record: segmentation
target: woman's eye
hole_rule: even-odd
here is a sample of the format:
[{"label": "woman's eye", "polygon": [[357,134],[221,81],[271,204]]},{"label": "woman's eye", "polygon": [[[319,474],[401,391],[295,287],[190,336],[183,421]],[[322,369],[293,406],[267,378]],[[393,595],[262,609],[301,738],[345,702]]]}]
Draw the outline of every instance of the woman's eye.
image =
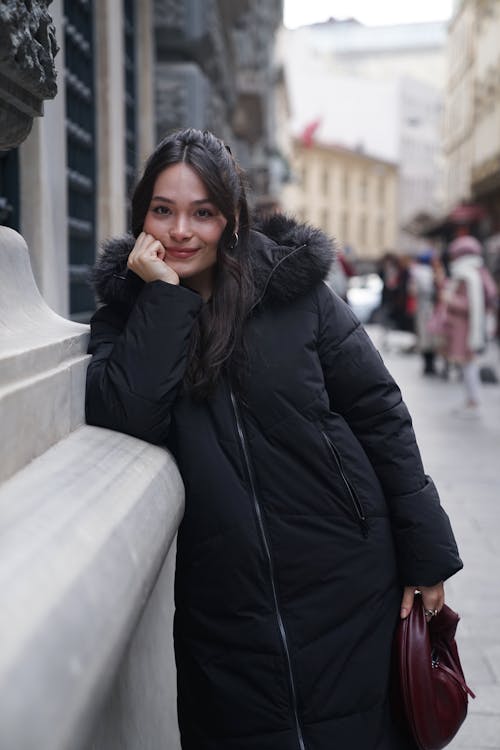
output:
[{"label": "woman's eye", "polygon": [[201,218],[208,218],[213,216],[213,212],[208,209],[204,208],[200,208],[197,212],[197,216]]},{"label": "woman's eye", "polygon": [[170,213],[170,209],[165,206],[159,205],[152,208],[152,212],[161,215],[166,215]]}]

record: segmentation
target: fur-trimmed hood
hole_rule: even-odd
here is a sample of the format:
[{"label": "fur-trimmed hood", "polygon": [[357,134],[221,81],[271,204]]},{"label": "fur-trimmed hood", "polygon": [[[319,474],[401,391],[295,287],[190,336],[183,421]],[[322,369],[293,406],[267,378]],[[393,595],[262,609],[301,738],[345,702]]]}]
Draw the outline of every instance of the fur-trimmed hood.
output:
[{"label": "fur-trimmed hood", "polygon": [[[285,215],[277,214],[258,224],[251,230],[249,244],[256,295],[255,306],[263,301],[275,305],[285,304],[305,293],[329,274],[334,258],[334,242],[320,230],[309,225],[299,223]],[[135,243],[135,238],[129,234],[109,240],[105,243],[92,271],[92,282],[99,301],[106,304],[115,303],[132,306],[144,282],[127,268],[127,259]]]}]

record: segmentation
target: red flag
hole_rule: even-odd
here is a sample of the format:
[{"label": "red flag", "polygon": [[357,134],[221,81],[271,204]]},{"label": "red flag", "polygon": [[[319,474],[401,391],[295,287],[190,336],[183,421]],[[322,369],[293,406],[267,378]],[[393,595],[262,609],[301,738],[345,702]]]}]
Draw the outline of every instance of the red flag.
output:
[{"label": "red flag", "polygon": [[321,122],[321,118],[317,118],[308,124],[304,129],[300,137],[301,142],[305,147],[309,147],[313,145],[315,132],[319,126]]}]

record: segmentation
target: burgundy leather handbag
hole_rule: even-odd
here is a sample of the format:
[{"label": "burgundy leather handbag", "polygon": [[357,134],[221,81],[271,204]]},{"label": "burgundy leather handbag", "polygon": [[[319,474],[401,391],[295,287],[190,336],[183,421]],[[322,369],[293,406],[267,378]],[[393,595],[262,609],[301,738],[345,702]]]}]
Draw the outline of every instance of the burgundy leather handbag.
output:
[{"label": "burgundy leather handbag", "polygon": [[476,697],[466,684],[455,639],[456,628],[460,617],[445,604],[439,613],[427,621],[420,594],[416,594],[410,616],[399,622],[396,633],[394,658],[395,662],[396,702],[405,719],[409,730],[420,750],[440,750],[448,744],[458,731],[466,716],[468,707],[468,696]]}]

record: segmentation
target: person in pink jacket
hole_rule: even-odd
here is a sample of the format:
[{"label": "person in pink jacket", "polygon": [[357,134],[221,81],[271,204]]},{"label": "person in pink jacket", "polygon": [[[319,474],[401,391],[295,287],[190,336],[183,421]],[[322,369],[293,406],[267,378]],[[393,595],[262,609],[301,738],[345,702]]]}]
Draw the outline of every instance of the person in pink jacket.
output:
[{"label": "person in pink jacket", "polygon": [[446,309],[444,328],[444,355],[449,362],[461,365],[466,398],[465,407],[459,412],[464,416],[478,416],[480,401],[480,378],[477,354],[485,349],[487,341],[487,312],[496,306],[498,295],[496,284],[483,262],[481,245],[477,239],[472,236],[467,235],[456,238],[449,246],[450,278],[445,281],[441,300]]}]

